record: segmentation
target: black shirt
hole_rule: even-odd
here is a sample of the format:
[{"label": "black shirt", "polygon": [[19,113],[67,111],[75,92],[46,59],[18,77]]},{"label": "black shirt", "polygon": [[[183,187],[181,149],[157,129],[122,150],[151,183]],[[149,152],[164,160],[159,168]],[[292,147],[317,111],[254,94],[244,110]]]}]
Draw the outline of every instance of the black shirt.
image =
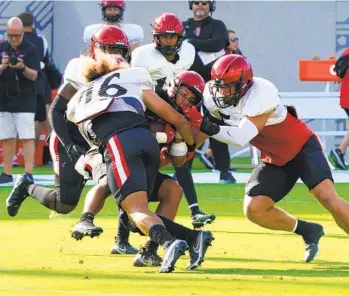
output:
[{"label": "black shirt", "polygon": [[229,39],[226,27],[222,21],[214,19],[211,17],[207,17],[206,19],[199,21],[194,21],[193,17],[183,22],[185,30],[185,38],[195,47],[196,53],[195,59],[193,64],[190,70],[196,71],[204,78],[205,82],[210,81],[210,72],[213,65],[214,61],[206,65],[203,64],[200,58],[197,53],[200,51],[207,52],[218,52],[224,49],[229,43]]},{"label": "black shirt", "polygon": [[196,51],[213,52],[217,52],[225,48],[229,43],[229,39],[226,27],[224,23],[220,20],[213,19],[212,17],[207,17],[206,19],[199,21],[195,21],[192,17],[185,21],[183,23],[185,30],[185,38],[195,47]]},{"label": "black shirt", "polygon": [[[27,112],[34,113],[36,108],[36,82],[28,79],[18,70],[8,67],[2,74],[0,77],[0,111],[16,113],[21,112]],[[31,69],[38,71],[40,70],[40,62],[39,57],[34,45],[25,40],[24,39],[17,49],[16,54],[24,60],[24,65]],[[0,46],[0,64],[3,56],[9,55],[10,45],[6,40]]]},{"label": "black shirt", "polygon": [[33,44],[37,51],[39,56],[40,61],[45,62],[46,59],[48,59],[48,52],[46,47],[45,49],[45,44],[43,38],[39,35],[37,33],[35,29],[34,29],[30,32],[25,32],[24,35],[24,40],[29,42]]},{"label": "black shirt", "polygon": [[[44,63],[45,65],[48,64],[50,59],[48,50],[47,49],[47,43],[45,46],[45,42],[42,36],[37,34],[36,30],[34,29],[30,32],[24,32],[24,40],[25,40],[33,44],[35,47],[39,56],[40,62]],[[37,94],[37,99],[42,101],[38,104],[44,103],[45,104],[51,104],[51,90],[47,80],[46,74],[44,70],[39,70],[38,77],[36,81],[37,85],[36,84]]]}]

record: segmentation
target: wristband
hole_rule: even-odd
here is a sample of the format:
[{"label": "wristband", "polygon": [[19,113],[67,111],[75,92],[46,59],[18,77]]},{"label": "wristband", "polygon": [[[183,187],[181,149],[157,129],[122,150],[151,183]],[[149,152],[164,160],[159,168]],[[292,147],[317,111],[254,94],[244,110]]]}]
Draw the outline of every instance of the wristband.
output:
[{"label": "wristband", "polygon": [[25,65],[22,69],[19,69],[19,71],[23,73],[25,71],[26,67]]},{"label": "wristband", "polygon": [[156,132],[155,135],[156,139],[159,144],[163,144],[167,142],[167,134],[163,132]]},{"label": "wristband", "polygon": [[196,149],[196,144],[194,141],[194,143],[190,145],[186,143],[188,148],[188,152],[194,152]]}]

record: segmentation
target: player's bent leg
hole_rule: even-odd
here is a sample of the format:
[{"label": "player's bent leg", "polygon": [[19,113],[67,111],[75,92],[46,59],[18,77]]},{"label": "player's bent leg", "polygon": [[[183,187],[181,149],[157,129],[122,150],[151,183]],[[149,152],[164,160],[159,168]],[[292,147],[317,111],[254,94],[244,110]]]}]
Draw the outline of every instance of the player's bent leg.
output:
[{"label": "player's bent leg", "polygon": [[[165,217],[171,220],[175,218],[181,200],[182,192],[182,188],[169,176],[159,173],[155,182],[154,189],[149,199],[150,202],[154,201],[158,201],[160,202],[157,208],[156,213],[161,216]],[[145,246],[141,248],[133,260],[134,266],[139,267],[153,267],[160,266],[162,262],[161,257],[157,253],[159,245],[155,242],[151,240],[148,240],[145,245]]]},{"label": "player's bent leg", "polygon": [[335,190],[334,185],[332,181],[328,179],[326,179],[314,187],[311,191],[312,193],[317,199],[332,215],[334,219],[338,226],[344,230],[349,235],[349,203],[341,198]]},{"label": "player's bent leg", "polygon": [[169,179],[164,180],[160,187],[158,192],[158,196],[159,204],[156,210],[156,213],[169,219],[174,220],[178,210],[181,200],[183,193],[182,189],[173,179],[169,178]]},{"label": "player's bent leg", "polygon": [[292,231],[296,223],[296,218],[279,208],[275,207],[275,202],[270,198],[266,196],[252,196],[245,195],[244,202],[244,213],[247,218],[252,222],[261,226],[268,229],[275,230]]},{"label": "player's bent leg", "polygon": [[262,227],[274,230],[281,230],[295,233],[302,236],[305,244],[305,250],[304,261],[309,262],[313,260],[317,254],[319,250],[318,244],[320,239],[324,234],[323,227],[318,224],[297,219],[288,213],[279,208],[275,207],[275,203],[271,198],[264,196],[257,196],[251,197],[246,194],[244,201],[244,214],[250,221]]},{"label": "player's bent leg", "polygon": [[121,202],[121,206],[127,213],[129,217],[144,234],[148,234],[150,238],[159,244],[164,247],[165,252],[161,267],[159,272],[165,273],[172,272],[179,257],[183,255],[188,248],[187,242],[182,240],[174,240],[171,234],[167,231],[160,218],[149,210],[147,195],[145,191],[142,191],[133,193],[128,196]]},{"label": "player's bent leg", "polygon": [[94,222],[95,214],[97,214],[103,206],[105,200],[110,193],[109,189],[107,184],[102,183],[94,186],[88,192],[85,200],[84,211],[80,218],[80,220],[74,227],[72,231],[72,237],[77,240],[81,240],[83,237],[88,236],[92,238],[100,235],[104,230],[100,227],[95,225]]}]

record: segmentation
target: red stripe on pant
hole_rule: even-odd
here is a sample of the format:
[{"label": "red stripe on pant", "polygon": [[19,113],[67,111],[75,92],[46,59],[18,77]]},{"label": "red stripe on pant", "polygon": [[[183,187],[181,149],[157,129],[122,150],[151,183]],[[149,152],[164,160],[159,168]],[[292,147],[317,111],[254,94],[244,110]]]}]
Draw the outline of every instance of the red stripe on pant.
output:
[{"label": "red stripe on pant", "polygon": [[127,180],[130,175],[130,173],[125,157],[123,150],[118,137],[119,136],[115,135],[107,142],[107,145],[106,145],[112,161],[112,169],[114,177],[117,183],[118,188],[120,189]]},{"label": "red stripe on pant", "polygon": [[59,174],[59,154],[58,150],[59,140],[57,136],[54,132],[52,132],[50,137],[49,148],[53,164],[54,171],[58,176]]}]

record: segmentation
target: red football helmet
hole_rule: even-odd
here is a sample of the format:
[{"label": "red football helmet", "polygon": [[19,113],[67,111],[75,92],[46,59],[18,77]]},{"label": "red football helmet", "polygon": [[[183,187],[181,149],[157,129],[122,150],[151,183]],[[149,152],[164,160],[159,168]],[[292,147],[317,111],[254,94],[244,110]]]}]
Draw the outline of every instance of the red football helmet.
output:
[{"label": "red football helmet", "polygon": [[[216,105],[220,108],[226,108],[230,106],[236,106],[239,101],[242,97],[249,89],[253,83],[253,73],[252,68],[250,64],[245,57],[239,55],[231,54],[220,57],[214,64],[211,71],[211,79],[216,81],[214,83],[210,88],[211,94]],[[223,96],[219,91],[224,88],[229,90],[228,94]],[[235,89],[234,93],[231,93],[231,88],[235,85]]]},{"label": "red football helmet", "polygon": [[126,35],[119,27],[113,26],[104,25],[92,36],[90,44],[90,52],[92,57],[94,57],[94,52],[95,48],[99,48],[104,52],[112,54],[115,49],[120,50],[121,48],[121,54],[126,61],[129,61],[130,57],[129,43]]},{"label": "red football helmet", "polygon": [[[183,40],[183,36],[184,28],[182,22],[175,14],[171,13],[163,13],[154,20],[152,24],[152,30],[153,40],[155,43],[155,48],[161,52],[165,56],[169,56],[173,55],[179,51],[181,47]],[[175,46],[167,45],[160,45],[159,35],[167,35],[167,34],[171,35],[175,35],[178,37],[177,42]]]},{"label": "red football helmet", "polygon": [[[113,0],[102,0],[104,1],[100,1],[99,4],[101,7],[102,13],[102,17],[103,21],[112,22],[120,22],[123,20],[123,16],[126,5],[125,6],[125,1],[119,0],[121,1]],[[106,12],[106,8],[109,7],[117,7],[120,9],[120,13],[119,14],[111,15],[107,15]]]},{"label": "red football helmet", "polygon": [[195,94],[195,99],[194,105],[198,107],[201,103],[203,98],[202,92],[203,93],[205,86],[205,82],[201,75],[196,72],[192,71],[184,71],[184,72],[177,74],[169,83],[167,90],[169,97],[175,99],[177,92],[181,85],[185,85],[186,86]]}]

